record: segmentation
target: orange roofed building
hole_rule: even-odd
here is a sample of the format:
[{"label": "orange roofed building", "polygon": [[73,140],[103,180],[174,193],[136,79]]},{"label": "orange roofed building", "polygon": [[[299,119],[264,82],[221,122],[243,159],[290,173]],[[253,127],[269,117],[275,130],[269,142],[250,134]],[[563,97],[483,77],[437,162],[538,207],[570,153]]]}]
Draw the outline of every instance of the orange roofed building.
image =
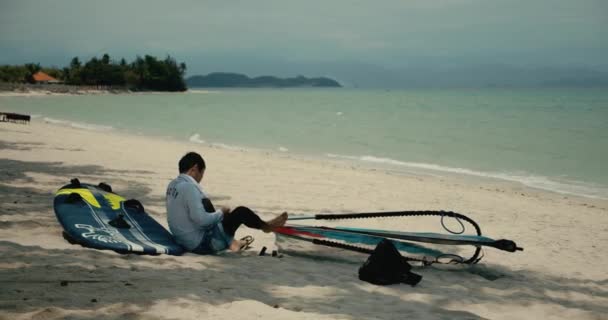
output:
[{"label": "orange roofed building", "polygon": [[36,83],[60,83],[60,81],[41,71],[38,72],[32,75],[33,78]]}]

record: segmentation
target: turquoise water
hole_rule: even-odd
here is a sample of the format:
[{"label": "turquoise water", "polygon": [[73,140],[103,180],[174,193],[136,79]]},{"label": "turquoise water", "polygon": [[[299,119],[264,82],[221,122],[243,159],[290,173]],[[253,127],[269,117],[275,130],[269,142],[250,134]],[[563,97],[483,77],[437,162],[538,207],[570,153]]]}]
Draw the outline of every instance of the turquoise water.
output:
[{"label": "turquoise water", "polygon": [[181,94],[154,94],[23,97],[0,97],[0,109],[35,114],[46,120],[98,130],[115,129],[219,145],[269,149],[290,153],[349,159],[406,170],[419,169],[462,173],[517,181],[539,188],[608,199],[608,91],[598,89],[547,89],[411,90],[397,91],[338,89],[297,89],[257,90],[224,90],[208,93],[197,91]]}]

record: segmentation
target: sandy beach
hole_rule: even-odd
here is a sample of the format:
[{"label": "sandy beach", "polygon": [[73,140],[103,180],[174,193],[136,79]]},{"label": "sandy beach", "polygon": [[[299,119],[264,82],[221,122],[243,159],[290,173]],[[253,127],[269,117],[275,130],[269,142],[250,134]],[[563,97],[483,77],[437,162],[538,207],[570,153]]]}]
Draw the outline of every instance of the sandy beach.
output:
[{"label": "sandy beach", "polygon": [[53,95],[57,96],[68,95],[86,95],[113,94],[121,94],[130,93],[130,91],[121,88],[117,89],[100,88],[93,86],[80,86],[60,84],[19,84],[0,82],[0,97],[39,97]]},{"label": "sandy beach", "polygon": [[[30,125],[0,123],[0,318],[5,319],[330,319],[608,319],[608,298],[606,265],[608,261],[608,200],[592,199],[542,191],[514,183],[452,175],[401,173],[358,165],[344,161],[298,157],[285,153],[250,150],[230,150],[207,145],[133,135],[112,131],[93,131],[61,126],[34,119]],[[251,234],[256,238],[252,249],[243,253],[228,253],[217,256],[153,256],[123,255],[71,245],[63,239],[52,206],[55,191],[74,177],[86,182],[107,182],[121,195],[140,200],[155,219],[166,227],[164,196],[167,183],[177,175],[177,160],[188,151],[197,151],[205,157],[208,167],[203,184],[217,205],[247,205],[266,218],[284,211],[296,214],[406,210],[449,210],[462,213],[476,220],[488,237],[513,239],[526,251],[509,253],[487,248],[480,264],[470,267],[431,267],[414,269],[425,278],[418,286],[397,285],[381,287],[357,280],[358,264],[318,260],[285,254],[282,258],[256,255],[262,247],[275,248],[275,236],[242,227],[236,236]],[[407,230],[415,223],[403,220],[377,219],[369,222],[367,226]]]},{"label": "sandy beach", "polygon": [[[132,95],[137,94],[141,95],[160,94],[166,94],[166,92],[156,91],[141,91],[143,92],[124,90],[115,90],[97,89],[89,87],[65,86],[67,89],[63,87],[55,87],[48,85],[43,87],[39,85],[41,87],[25,87],[20,90],[3,90],[0,87],[0,97],[15,97],[36,98],[48,96],[67,96],[90,95],[106,95],[127,94]],[[212,93],[212,90],[194,89],[189,89],[187,93],[203,94]]]}]

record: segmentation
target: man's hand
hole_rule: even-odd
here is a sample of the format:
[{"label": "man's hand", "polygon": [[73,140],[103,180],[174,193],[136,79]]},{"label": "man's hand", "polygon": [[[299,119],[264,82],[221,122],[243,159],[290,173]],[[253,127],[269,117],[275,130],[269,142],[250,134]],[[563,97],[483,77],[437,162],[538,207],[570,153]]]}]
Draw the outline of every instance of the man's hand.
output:
[{"label": "man's hand", "polygon": [[220,208],[224,215],[225,215],[229,214],[231,210],[230,207],[226,207],[224,206]]}]

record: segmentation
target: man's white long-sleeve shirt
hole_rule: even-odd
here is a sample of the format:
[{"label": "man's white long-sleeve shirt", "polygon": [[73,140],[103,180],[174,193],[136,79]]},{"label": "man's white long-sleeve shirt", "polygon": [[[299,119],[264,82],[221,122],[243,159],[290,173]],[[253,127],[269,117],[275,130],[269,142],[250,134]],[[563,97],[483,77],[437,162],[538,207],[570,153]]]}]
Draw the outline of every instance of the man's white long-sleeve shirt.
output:
[{"label": "man's white long-sleeve shirt", "polygon": [[177,243],[189,250],[195,249],[201,242],[206,233],[223,220],[223,214],[221,210],[214,212],[207,212],[203,206],[202,199],[208,198],[200,186],[191,176],[181,173],[178,177],[171,181],[167,188],[166,199],[167,216],[169,227]]}]

